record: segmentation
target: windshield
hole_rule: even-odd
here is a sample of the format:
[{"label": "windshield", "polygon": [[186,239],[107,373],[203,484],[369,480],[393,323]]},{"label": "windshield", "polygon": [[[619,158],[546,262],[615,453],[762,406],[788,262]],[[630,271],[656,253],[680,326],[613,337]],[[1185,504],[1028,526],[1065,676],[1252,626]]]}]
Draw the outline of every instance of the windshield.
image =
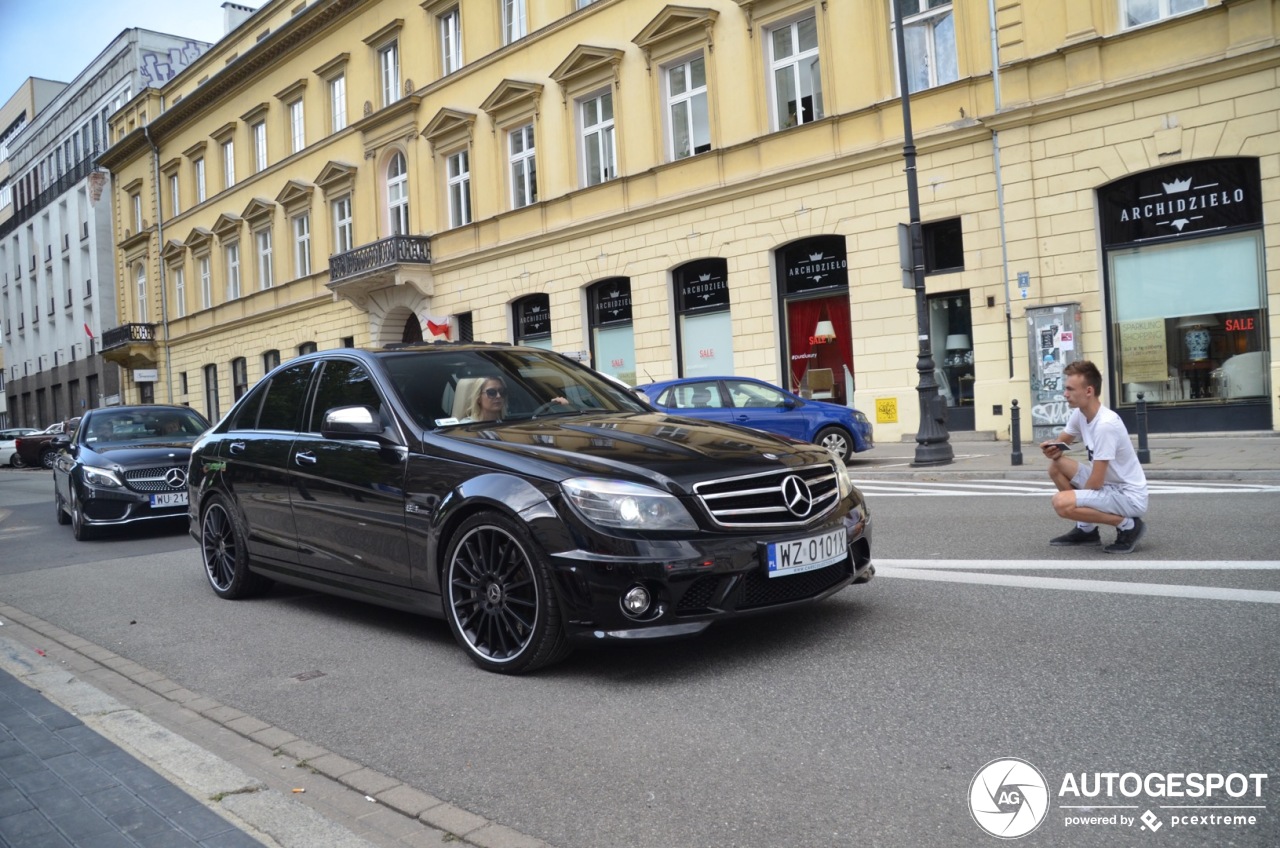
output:
[{"label": "windshield", "polygon": [[481,421],[520,421],[537,417],[580,414],[588,412],[648,412],[644,404],[625,390],[585,367],[553,353],[524,349],[499,348],[426,353],[409,351],[386,353],[381,358],[391,379],[416,422],[426,430]]},{"label": "windshield", "polygon": [[202,416],[192,410],[180,409],[149,409],[145,410],[103,410],[85,418],[77,436],[86,445],[115,444],[137,442],[191,442],[208,428],[208,424]]}]

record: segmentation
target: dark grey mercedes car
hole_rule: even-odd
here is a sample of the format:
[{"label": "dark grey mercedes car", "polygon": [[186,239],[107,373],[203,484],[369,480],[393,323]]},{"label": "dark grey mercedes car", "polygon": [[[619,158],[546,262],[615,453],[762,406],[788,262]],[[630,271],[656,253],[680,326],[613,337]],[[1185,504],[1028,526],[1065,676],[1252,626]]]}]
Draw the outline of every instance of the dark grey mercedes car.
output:
[{"label": "dark grey mercedes car", "polygon": [[576,640],[644,640],[694,635],[718,620],[811,603],[872,576],[869,512],[842,463],[824,448],[747,429],[662,414],[589,369],[552,352],[506,345],[444,343],[378,351],[336,350],[299,357],[271,372],[195,445],[191,455],[189,514],[209,584],[221,598],[239,598],[259,592],[274,580],[446,619],[462,649],[482,668],[503,673],[526,672],[562,658]]}]

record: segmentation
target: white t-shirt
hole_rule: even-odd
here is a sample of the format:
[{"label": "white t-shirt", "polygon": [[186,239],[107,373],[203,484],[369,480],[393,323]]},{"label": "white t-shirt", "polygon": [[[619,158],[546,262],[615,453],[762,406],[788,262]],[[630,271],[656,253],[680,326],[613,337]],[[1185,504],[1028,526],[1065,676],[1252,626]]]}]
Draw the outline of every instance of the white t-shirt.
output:
[{"label": "white t-shirt", "polygon": [[1108,460],[1104,483],[1119,488],[1136,505],[1145,511],[1148,505],[1148,489],[1145,473],[1133,447],[1124,423],[1113,410],[1102,405],[1090,423],[1079,409],[1073,409],[1063,431],[1086,446],[1089,461]]}]

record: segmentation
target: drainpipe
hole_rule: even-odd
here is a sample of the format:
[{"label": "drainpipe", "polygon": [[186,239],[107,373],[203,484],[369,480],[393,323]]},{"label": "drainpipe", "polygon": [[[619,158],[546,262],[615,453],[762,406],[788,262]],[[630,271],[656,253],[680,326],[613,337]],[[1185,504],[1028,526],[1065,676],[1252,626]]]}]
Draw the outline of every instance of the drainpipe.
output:
[{"label": "drainpipe", "polygon": [[174,401],[171,362],[169,323],[167,303],[167,283],[163,253],[164,244],[163,235],[163,215],[161,203],[160,166],[160,150],[149,134],[149,126],[144,126],[144,136],[151,148],[153,157],[153,189],[157,219],[157,230],[158,242],[157,253],[159,282],[161,287],[161,315],[164,332],[164,347],[167,400],[171,405]]},{"label": "drainpipe", "polygon": [[[993,158],[997,192],[998,216],[1002,257],[1002,269],[1005,299],[1005,312],[1008,355],[1008,371],[1010,380],[1014,377],[1014,357],[1012,333],[1011,304],[1005,211],[999,138],[999,131],[992,130]],[[995,0],[988,0],[989,24],[991,47],[994,112],[998,115],[1002,109],[999,69],[999,58]]]}]

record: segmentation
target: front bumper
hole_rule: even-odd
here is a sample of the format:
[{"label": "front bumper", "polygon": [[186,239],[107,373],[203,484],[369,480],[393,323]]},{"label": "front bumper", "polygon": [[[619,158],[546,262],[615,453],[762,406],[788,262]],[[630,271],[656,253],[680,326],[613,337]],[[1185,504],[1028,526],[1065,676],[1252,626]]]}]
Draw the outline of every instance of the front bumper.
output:
[{"label": "front bumper", "polygon": [[112,526],[144,521],[183,518],[187,517],[187,504],[156,507],[151,504],[152,493],[144,493],[125,488],[100,487],[82,484],[79,491],[80,505],[85,524],[93,526]]}]

